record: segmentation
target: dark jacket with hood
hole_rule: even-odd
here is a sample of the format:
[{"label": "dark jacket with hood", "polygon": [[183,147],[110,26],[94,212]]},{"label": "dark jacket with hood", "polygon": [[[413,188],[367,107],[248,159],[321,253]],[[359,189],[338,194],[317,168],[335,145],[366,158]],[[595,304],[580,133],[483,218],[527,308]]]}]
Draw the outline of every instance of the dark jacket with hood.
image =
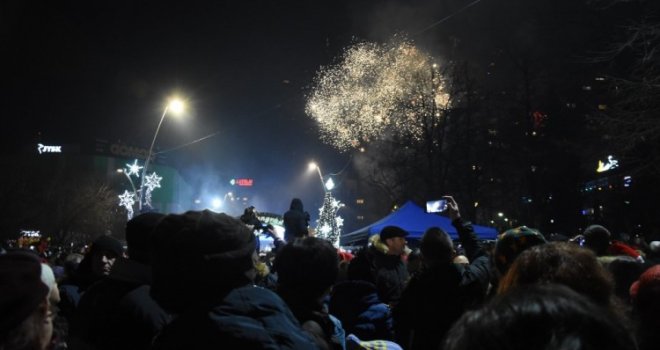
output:
[{"label": "dark jacket with hood", "polygon": [[368,251],[373,268],[376,287],[380,298],[384,303],[392,305],[396,304],[400,298],[403,290],[409,278],[409,274],[406,266],[401,256],[387,254],[388,247],[380,240],[378,234],[371,237],[371,244]]},{"label": "dark jacket with hood", "polygon": [[328,311],[342,321],[342,325],[347,334],[353,334],[363,340],[393,340],[393,333],[392,316],[389,307],[380,300],[377,293],[376,286],[370,282],[358,280],[349,280],[338,284],[333,288]]},{"label": "dark jacket with hood", "polygon": [[396,341],[406,349],[438,349],[445,335],[452,325],[467,309],[475,306],[482,302],[488,285],[491,266],[489,258],[479,246],[471,224],[457,219],[452,224],[457,228],[460,240],[470,261],[470,265],[461,265],[451,262],[428,265],[417,274],[413,276],[403,293],[399,303],[393,310]]},{"label": "dark jacket with hood", "polygon": [[207,311],[197,310],[190,310],[186,311],[165,327],[154,343],[152,349],[318,349],[313,340],[302,328],[285,303],[274,293],[266,289],[250,285],[232,290],[214,307]]},{"label": "dark jacket with hood", "polygon": [[307,227],[309,219],[309,213],[304,212],[302,200],[295,198],[291,201],[290,209],[283,215],[283,223],[285,230],[284,236],[286,241],[289,242],[296,238],[302,237],[308,235],[308,231]]}]

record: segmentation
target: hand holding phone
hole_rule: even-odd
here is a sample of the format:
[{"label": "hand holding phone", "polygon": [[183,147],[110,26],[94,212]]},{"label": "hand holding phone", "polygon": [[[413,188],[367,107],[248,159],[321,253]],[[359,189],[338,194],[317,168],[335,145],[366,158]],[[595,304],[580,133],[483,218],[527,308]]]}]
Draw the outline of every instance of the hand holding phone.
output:
[{"label": "hand holding phone", "polygon": [[426,204],[426,209],[427,213],[436,213],[445,211],[447,208],[447,200],[445,199],[441,199],[439,200],[427,201]]},{"label": "hand holding phone", "polygon": [[458,218],[460,218],[460,213],[459,208],[457,203],[452,196],[443,196],[443,197],[447,202],[447,212],[449,217],[452,221]]}]

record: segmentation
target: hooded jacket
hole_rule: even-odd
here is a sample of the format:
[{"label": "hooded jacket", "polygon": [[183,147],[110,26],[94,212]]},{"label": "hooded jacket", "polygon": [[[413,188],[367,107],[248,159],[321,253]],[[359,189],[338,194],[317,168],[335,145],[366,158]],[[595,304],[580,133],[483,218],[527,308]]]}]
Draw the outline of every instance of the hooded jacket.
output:
[{"label": "hooded jacket", "polygon": [[166,327],[156,339],[151,349],[311,349],[318,349],[312,339],[302,328],[282,299],[269,290],[250,285],[235,289],[228,293],[220,303],[209,310],[187,310]]},{"label": "hooded jacket", "polygon": [[350,280],[337,284],[334,288],[330,299],[329,310],[330,314],[334,315],[342,321],[342,325],[347,334],[353,334],[363,340],[393,340],[393,333],[392,316],[389,308],[386,304],[382,303],[377,294],[376,286],[372,283],[366,281],[356,280]]},{"label": "hooded jacket", "polygon": [[308,235],[307,224],[309,220],[309,215],[304,211],[302,202],[299,198],[294,198],[291,203],[290,208],[283,216],[283,223],[285,230],[284,236],[286,241],[289,242],[296,238],[302,237]]}]

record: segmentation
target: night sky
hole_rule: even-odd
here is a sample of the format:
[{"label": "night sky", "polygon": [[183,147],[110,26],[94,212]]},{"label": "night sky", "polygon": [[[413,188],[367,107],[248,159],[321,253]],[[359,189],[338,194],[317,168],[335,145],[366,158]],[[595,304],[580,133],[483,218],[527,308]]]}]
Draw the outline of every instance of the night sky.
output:
[{"label": "night sky", "polygon": [[[18,150],[37,141],[53,144],[84,143],[97,138],[148,147],[168,96],[176,94],[187,99],[190,111],[184,121],[166,119],[157,142],[157,149],[165,150],[214,133],[213,137],[167,154],[167,162],[177,167],[190,183],[201,190],[218,187],[224,179],[235,177],[253,177],[262,209],[275,212],[285,211],[292,197],[310,198],[312,207],[321,203],[321,187],[317,178],[305,173],[309,160],[316,159],[326,174],[341,170],[350,159],[349,154],[341,154],[318,140],[318,131],[313,121],[304,114],[305,97],[320,66],[331,64],[353,40],[387,40],[395,33],[403,33],[430,52],[441,57],[457,50],[485,67],[496,52],[490,45],[493,38],[517,33],[532,46],[537,33],[527,31],[524,19],[530,11],[542,11],[556,2],[548,1],[336,1],[9,1],[0,4],[0,38],[2,45],[2,78],[0,84],[4,126],[2,136],[3,152]],[[580,14],[567,12],[566,23],[578,23]],[[550,16],[548,20],[558,27],[557,18]]]}]

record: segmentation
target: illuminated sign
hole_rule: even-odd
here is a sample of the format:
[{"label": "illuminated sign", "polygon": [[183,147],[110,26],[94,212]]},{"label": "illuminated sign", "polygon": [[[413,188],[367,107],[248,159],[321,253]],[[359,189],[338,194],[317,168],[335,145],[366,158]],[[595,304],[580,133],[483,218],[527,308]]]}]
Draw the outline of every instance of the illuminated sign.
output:
[{"label": "illuminated sign", "polygon": [[618,160],[614,159],[610,154],[607,158],[607,163],[605,163],[599,160],[598,163],[598,167],[596,171],[599,173],[605,172],[614,169],[618,167]]},{"label": "illuminated sign", "polygon": [[38,143],[37,148],[39,154],[48,153],[60,153],[62,152],[61,149],[62,146],[49,146]]},{"label": "illuminated sign", "polygon": [[41,237],[40,231],[38,230],[21,230],[21,235],[25,237]]},{"label": "illuminated sign", "polygon": [[[110,153],[113,155],[132,158],[146,159],[148,154],[148,150],[146,149],[119,144],[112,144],[110,147]],[[154,161],[156,154],[152,153],[150,161]]]},{"label": "illuminated sign", "polygon": [[253,186],[253,179],[249,178],[235,178],[237,179],[232,179],[230,180],[230,184],[234,186],[249,187]]},{"label": "illuminated sign", "polygon": [[632,177],[630,176],[624,176],[623,181],[623,186],[626,187],[630,187],[632,183]]}]

